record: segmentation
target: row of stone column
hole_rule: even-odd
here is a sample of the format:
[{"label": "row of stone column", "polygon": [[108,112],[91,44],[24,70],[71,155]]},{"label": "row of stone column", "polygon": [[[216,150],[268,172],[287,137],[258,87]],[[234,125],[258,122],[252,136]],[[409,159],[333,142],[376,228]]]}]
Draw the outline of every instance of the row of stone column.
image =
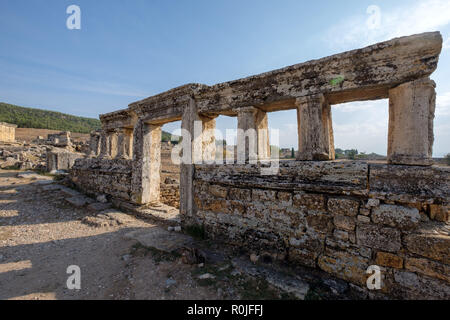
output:
[{"label": "row of stone column", "polygon": [[127,128],[118,128],[120,129],[108,130],[103,130],[95,132],[91,134],[90,144],[91,154],[92,157],[98,157],[106,159],[112,159],[116,158],[121,159],[131,159],[132,155],[133,129]]},{"label": "row of stone column", "polygon": [[[387,157],[390,164],[417,165],[432,165],[432,149],[434,140],[433,125],[435,110],[435,83],[427,77],[411,82],[405,83],[389,90],[389,121]],[[296,99],[298,121],[298,138],[299,150],[297,156],[297,160],[335,160],[335,154],[331,110],[330,105],[325,96],[323,94]]]},{"label": "row of stone column", "polygon": [[[389,91],[389,125],[388,162],[396,164],[429,165],[431,161],[433,138],[433,125],[435,102],[435,83],[427,78],[403,84]],[[145,204],[160,201],[161,125],[148,124],[139,119],[133,129],[121,129],[113,131],[102,131],[98,138],[96,149],[101,158],[133,158],[132,198],[135,203]],[[325,96],[321,94],[296,99],[298,127],[298,140],[299,150],[296,158],[303,161],[335,159],[331,107]],[[181,163],[180,192],[181,196],[180,211],[185,214],[192,212],[193,200],[192,194],[194,169],[193,164],[215,160],[216,148],[214,131],[216,126],[215,117],[198,115],[195,99],[191,99],[182,116],[182,128],[190,133],[192,163]],[[255,133],[251,144],[248,135],[238,134],[237,145],[239,162],[270,159],[270,149],[267,113],[255,107],[247,107],[236,110],[238,121],[238,130]]]}]

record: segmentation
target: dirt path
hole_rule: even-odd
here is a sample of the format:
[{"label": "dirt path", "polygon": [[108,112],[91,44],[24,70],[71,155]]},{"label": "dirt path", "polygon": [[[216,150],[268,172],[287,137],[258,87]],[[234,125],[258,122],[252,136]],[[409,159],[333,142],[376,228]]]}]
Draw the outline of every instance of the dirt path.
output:
[{"label": "dirt path", "polygon": [[[106,223],[85,223],[91,221],[84,217],[96,215],[85,208],[77,208],[66,202],[67,194],[60,190],[52,188],[48,177],[30,178],[19,178],[15,171],[0,171],[0,299],[216,299],[220,297],[214,287],[200,286],[192,274],[198,266],[183,264],[180,258],[162,259],[160,255],[151,255],[147,249],[140,248],[136,241],[123,237],[131,231],[146,228],[156,228],[152,224],[121,213],[114,219],[105,219]],[[81,272],[81,290],[68,290],[66,283],[68,278],[67,269],[70,265],[79,265]]]}]

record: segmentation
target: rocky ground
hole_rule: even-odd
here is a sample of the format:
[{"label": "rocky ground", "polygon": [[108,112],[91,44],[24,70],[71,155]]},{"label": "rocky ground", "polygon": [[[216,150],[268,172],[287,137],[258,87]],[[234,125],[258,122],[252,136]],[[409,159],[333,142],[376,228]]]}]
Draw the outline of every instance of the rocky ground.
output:
[{"label": "rocky ground", "polygon": [[[256,263],[259,258],[230,251],[216,243],[205,240],[197,240],[162,224],[156,225],[152,221],[135,217],[111,208],[109,204],[97,202],[55,182],[53,177],[15,171],[0,170],[0,299],[281,299],[326,298],[340,296],[348,288],[344,283],[332,282],[328,287],[316,286],[317,281],[309,275],[300,277],[274,272],[263,263]],[[79,266],[81,271],[81,290],[69,290],[66,285],[68,277],[67,268],[73,265]]]}]

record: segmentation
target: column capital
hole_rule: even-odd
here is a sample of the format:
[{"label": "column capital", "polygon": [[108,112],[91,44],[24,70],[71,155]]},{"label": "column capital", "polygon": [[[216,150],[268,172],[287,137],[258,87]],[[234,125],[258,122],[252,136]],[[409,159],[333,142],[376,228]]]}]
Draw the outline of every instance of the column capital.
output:
[{"label": "column capital", "polygon": [[237,113],[239,116],[239,114],[250,113],[256,114],[257,112],[262,111],[258,108],[253,106],[245,106],[247,107],[234,108],[233,111]]},{"label": "column capital", "polygon": [[297,107],[301,105],[321,105],[327,103],[327,100],[324,94],[320,93],[320,94],[311,95],[307,96],[297,97],[295,103]]},{"label": "column capital", "polygon": [[427,87],[435,89],[436,88],[436,84],[434,80],[432,80],[428,77],[424,77],[419,79],[408,82],[403,83],[389,90],[400,89],[402,89],[410,86],[419,87]]}]

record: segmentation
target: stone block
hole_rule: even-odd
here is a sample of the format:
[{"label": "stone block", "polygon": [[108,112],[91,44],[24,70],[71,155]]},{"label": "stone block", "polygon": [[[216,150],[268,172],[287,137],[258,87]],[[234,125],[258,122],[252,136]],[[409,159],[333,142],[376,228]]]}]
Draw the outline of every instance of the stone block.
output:
[{"label": "stone block", "polygon": [[348,199],[342,198],[330,198],[328,201],[328,211],[334,215],[338,215],[355,216],[358,214],[359,206],[359,202],[355,200]]},{"label": "stone block", "polygon": [[89,203],[89,199],[83,196],[75,196],[77,197],[66,198],[65,200],[72,205],[76,207],[82,207]]},{"label": "stone block", "polygon": [[53,172],[62,170],[67,171],[71,169],[75,163],[76,160],[86,157],[84,154],[68,152],[63,150],[61,151],[54,151],[56,150],[47,152],[47,162],[46,164],[48,172]]},{"label": "stone block", "polygon": [[371,208],[376,207],[380,205],[380,200],[378,199],[369,199],[366,204],[366,208]]},{"label": "stone block", "polygon": [[319,214],[310,214],[306,217],[307,225],[310,229],[311,228],[317,232],[322,233],[328,233],[332,231],[333,230],[333,226],[332,217],[326,214],[322,214],[318,213]]},{"label": "stone block", "polygon": [[313,210],[324,211],[326,210],[325,203],[325,198],[323,195],[319,194],[312,194],[304,193],[300,192],[300,193],[296,192],[293,197],[293,202],[294,206],[304,209],[309,210]]},{"label": "stone block", "polygon": [[405,262],[405,269],[409,270],[409,271],[421,273],[428,276],[446,281],[450,283],[450,266],[430,260],[426,259],[418,258],[407,258]]},{"label": "stone block", "polygon": [[293,198],[292,193],[288,192],[281,192],[281,191],[277,193],[277,198],[280,202],[280,203],[284,205],[291,206],[293,202]]},{"label": "stone block", "polygon": [[228,192],[228,188],[217,185],[210,185],[208,190],[211,195],[218,198],[222,198],[225,199],[227,196]]},{"label": "stone block", "polygon": [[446,222],[450,221],[450,206],[442,205],[431,204],[430,207],[430,218],[433,220],[437,221]]},{"label": "stone block", "polygon": [[401,247],[401,236],[400,231],[392,228],[383,227],[372,225],[361,225],[357,226],[356,230],[356,234],[357,244],[365,246],[372,248],[384,250],[390,252],[397,252]]},{"label": "stone block", "polygon": [[433,167],[412,166],[377,164],[370,164],[369,186],[371,195],[389,200],[410,203],[424,202],[433,203],[436,199],[444,202],[450,200],[450,167],[432,166]]},{"label": "stone block", "polygon": [[348,241],[349,239],[349,233],[347,231],[339,230],[334,230],[334,232],[333,234],[336,239],[344,241]]},{"label": "stone block", "polygon": [[450,264],[450,236],[448,235],[428,233],[424,233],[420,234],[412,234],[405,237],[405,243],[407,250],[418,255],[432,259],[446,264]]},{"label": "stone block", "polygon": [[410,230],[415,229],[418,225],[420,221],[420,217],[419,212],[416,208],[410,208],[402,206],[392,205],[382,205],[378,207],[373,209],[371,217],[374,223],[380,224],[404,230]]},{"label": "stone block", "polygon": [[378,253],[377,251],[376,261],[375,263],[380,266],[389,267],[400,269],[404,268],[403,267],[403,258],[400,257],[394,254],[380,251]]},{"label": "stone block", "polygon": [[365,224],[369,224],[371,222],[370,217],[363,215],[358,215],[357,218],[357,222],[360,223]]},{"label": "stone block", "polygon": [[229,199],[234,200],[248,201],[249,203],[251,200],[251,190],[249,189],[234,188],[230,188],[229,193]]},{"label": "stone block", "polygon": [[255,189],[252,192],[252,197],[253,201],[276,201],[276,191],[271,190]]},{"label": "stone block", "polygon": [[394,279],[396,283],[405,289],[404,298],[413,299],[435,299],[446,300],[450,299],[450,286],[444,282],[439,280],[434,279],[423,276],[407,271],[395,270],[394,273]]},{"label": "stone block", "polygon": [[336,215],[338,216],[334,216],[334,225],[339,229],[347,231],[354,231],[356,226],[355,218],[353,217],[344,216],[340,215]]},{"label": "stone block", "polygon": [[360,256],[353,255],[349,253],[340,251],[336,251],[332,252],[329,252],[325,255],[320,256],[318,260],[318,265],[320,269],[331,274],[335,275],[337,277],[359,285],[365,285],[367,277],[366,272],[369,265],[369,260]]},{"label": "stone block", "polygon": [[305,249],[291,248],[289,251],[289,255],[288,260],[292,262],[298,263],[301,265],[313,268],[317,266],[316,262],[317,256],[318,258],[318,253],[311,250]]}]

